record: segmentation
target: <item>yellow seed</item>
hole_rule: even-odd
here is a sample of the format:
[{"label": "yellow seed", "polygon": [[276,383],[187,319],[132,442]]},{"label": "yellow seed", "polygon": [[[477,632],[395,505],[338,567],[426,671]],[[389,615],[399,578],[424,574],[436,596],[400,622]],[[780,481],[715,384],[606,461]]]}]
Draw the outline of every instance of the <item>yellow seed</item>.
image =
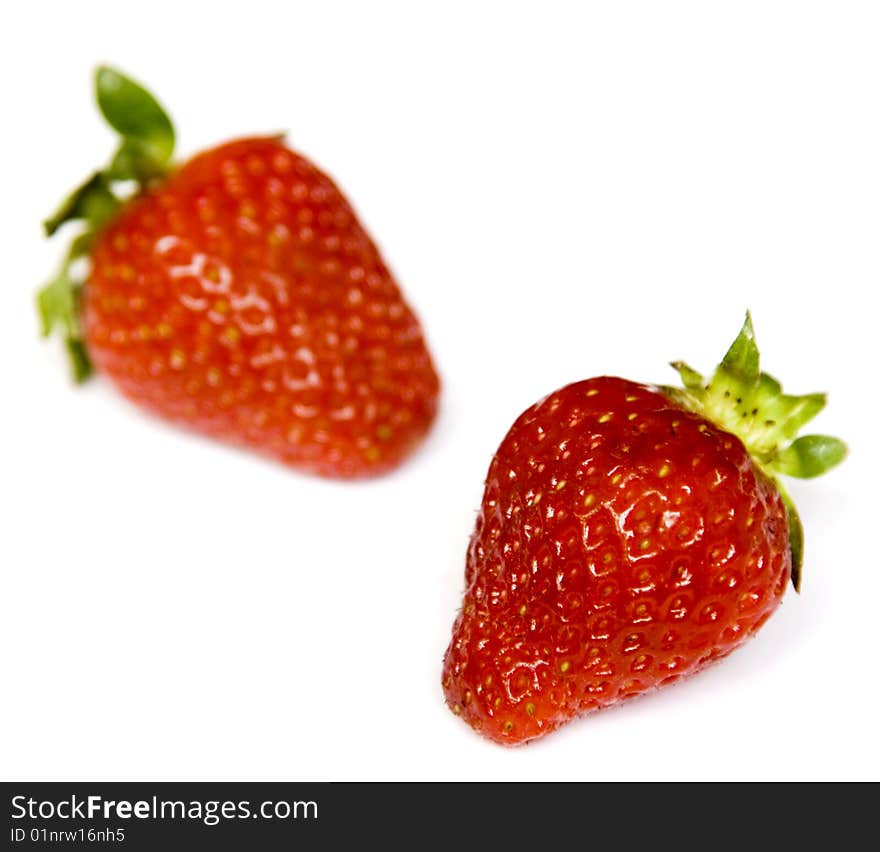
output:
[{"label": "yellow seed", "polygon": [[600,392],[596,389],[591,389],[586,392],[586,396],[588,397],[592,397],[596,395]]},{"label": "yellow seed", "polygon": [[534,716],[536,711],[536,707],[534,703],[528,703],[526,706],[526,711],[529,716]]},{"label": "yellow seed", "polygon": [[560,667],[560,671],[564,674],[569,670],[571,665],[570,661],[566,660],[561,663]]},{"label": "yellow seed", "polygon": [[612,412],[607,412],[599,417],[598,420],[599,423],[606,423],[612,419]]},{"label": "yellow seed", "polygon": [[661,478],[666,477],[671,471],[671,467],[667,464],[663,464],[658,472],[658,476]]},{"label": "yellow seed", "polygon": [[596,503],[596,498],[594,494],[590,493],[584,497],[583,505],[588,508],[592,507]]}]

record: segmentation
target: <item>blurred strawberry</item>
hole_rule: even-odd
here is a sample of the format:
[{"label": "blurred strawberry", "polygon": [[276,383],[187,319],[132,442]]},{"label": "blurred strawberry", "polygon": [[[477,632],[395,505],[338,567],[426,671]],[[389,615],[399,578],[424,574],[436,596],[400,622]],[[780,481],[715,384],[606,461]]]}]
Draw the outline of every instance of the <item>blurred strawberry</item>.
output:
[{"label": "blurred strawberry", "polygon": [[395,468],[428,431],[437,409],[439,382],[418,321],[367,233],[333,181],[279,138],[242,138],[202,152],[181,166],[171,166],[175,132],[165,112],[148,92],[115,70],[100,67],[96,75],[97,102],[105,118],[122,138],[110,165],[89,177],[45,224],[49,236],[71,219],[83,223],[58,275],[38,296],[44,334],[62,330],[78,381],[87,378],[93,365],[130,399],[154,413],[199,432],[252,448],[298,468],[331,477],[365,477]]}]

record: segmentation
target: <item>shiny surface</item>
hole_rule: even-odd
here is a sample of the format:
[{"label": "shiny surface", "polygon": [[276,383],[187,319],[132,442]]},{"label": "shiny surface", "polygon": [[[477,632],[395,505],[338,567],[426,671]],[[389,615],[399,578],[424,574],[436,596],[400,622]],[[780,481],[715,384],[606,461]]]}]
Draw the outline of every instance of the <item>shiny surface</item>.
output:
[{"label": "shiny surface", "polygon": [[84,291],[84,319],[88,349],[99,371],[111,377],[128,397],[159,415],[224,440],[244,444],[294,466],[327,476],[355,477],[382,472],[396,466],[417,444],[434,418],[440,386],[418,322],[375,247],[335,184],[312,164],[274,139],[245,139],[203,153],[189,162],[158,190],[132,203],[102,234],[93,252],[93,269]]},{"label": "shiny surface", "polygon": [[671,683],[724,656],[754,634],[781,601],[790,572],[785,509],[772,483],[754,466],[739,440],[645,386],[606,376],[566,386],[523,413],[508,432],[490,466],[483,501],[467,555],[465,597],[444,662],[443,683],[448,706],[482,734],[508,745],[546,734],[572,718]]}]

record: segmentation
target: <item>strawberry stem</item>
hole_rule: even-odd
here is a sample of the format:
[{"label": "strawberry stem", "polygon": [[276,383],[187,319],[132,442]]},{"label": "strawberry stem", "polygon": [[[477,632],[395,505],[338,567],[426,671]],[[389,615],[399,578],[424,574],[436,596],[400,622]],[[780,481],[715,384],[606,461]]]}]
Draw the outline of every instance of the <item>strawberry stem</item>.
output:
[{"label": "strawberry stem", "polygon": [[120,136],[119,144],[108,166],[94,173],[71,193],[43,224],[47,236],[51,237],[68,222],[80,223],[80,232],[72,242],[55,277],[39,291],[37,301],[42,333],[46,337],[58,328],[62,332],[74,380],[82,383],[91,373],[91,365],[83,338],[79,315],[80,293],[87,274],[87,265],[76,262],[86,259],[95,235],[119,211],[128,196],[122,184],[136,183],[139,192],[169,173],[174,148],[175,136],[171,120],[156,99],[141,86],[114,69],[102,65],[95,72],[95,96],[102,115]]},{"label": "strawberry stem", "polygon": [[796,510],[789,496],[776,477],[781,474],[801,478],[810,478],[821,475],[841,462],[847,454],[846,445],[836,437],[815,434],[798,437],[798,431],[825,407],[826,395],[819,393],[797,396],[784,394],[779,382],[768,374],[760,371],[760,361],[750,314],[748,312],[741,330],[709,381],[683,362],[673,362],[672,366],[679,372],[684,388],[664,387],[664,391],[683,406],[705,417],[740,438],[756,464],[775,482],[788,511],[792,560],[792,583],[799,590],[803,549],[803,530]]}]

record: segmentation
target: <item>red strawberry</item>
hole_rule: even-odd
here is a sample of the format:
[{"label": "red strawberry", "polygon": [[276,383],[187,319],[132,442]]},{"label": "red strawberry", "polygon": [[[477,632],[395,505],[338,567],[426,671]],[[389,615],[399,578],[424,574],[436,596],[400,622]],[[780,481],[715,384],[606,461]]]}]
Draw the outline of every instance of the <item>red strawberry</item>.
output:
[{"label": "red strawberry", "polygon": [[[93,363],[133,401],[163,417],[221,439],[245,445],[294,466],[327,476],[354,477],[381,473],[401,463],[425,434],[436,412],[439,383],[418,322],[368,235],[332,180],[277,138],[244,138],[201,153],[178,169],[168,166],[174,143],[172,124],[152,96],[119,73],[103,67],[96,75],[98,106],[123,139],[110,167],[91,176],[46,224],[49,235],[70,218],[86,223],[58,277],[39,295],[44,331],[63,326],[77,379],[84,379]],[[119,195],[120,180],[139,182],[139,192],[129,200]],[[90,269],[82,281],[75,278],[76,260],[86,255]]]},{"label": "red strawberry", "polygon": [[465,597],[444,662],[443,683],[448,706],[486,737],[505,744],[518,744],[546,734],[571,719],[675,681],[730,653],[758,630],[778,606],[790,577],[798,586],[803,536],[795,509],[774,476],[778,473],[807,477],[818,475],[843,459],[846,447],[837,439],[813,435],[795,439],[797,431],[825,405],[824,395],[786,396],[776,381],[761,371],[749,316],[742,330],[708,384],[685,364],[676,363],[687,389],[656,388],[608,376],[581,381],[558,390],[523,413],[508,432],[490,465],[482,506],[467,554]]}]

